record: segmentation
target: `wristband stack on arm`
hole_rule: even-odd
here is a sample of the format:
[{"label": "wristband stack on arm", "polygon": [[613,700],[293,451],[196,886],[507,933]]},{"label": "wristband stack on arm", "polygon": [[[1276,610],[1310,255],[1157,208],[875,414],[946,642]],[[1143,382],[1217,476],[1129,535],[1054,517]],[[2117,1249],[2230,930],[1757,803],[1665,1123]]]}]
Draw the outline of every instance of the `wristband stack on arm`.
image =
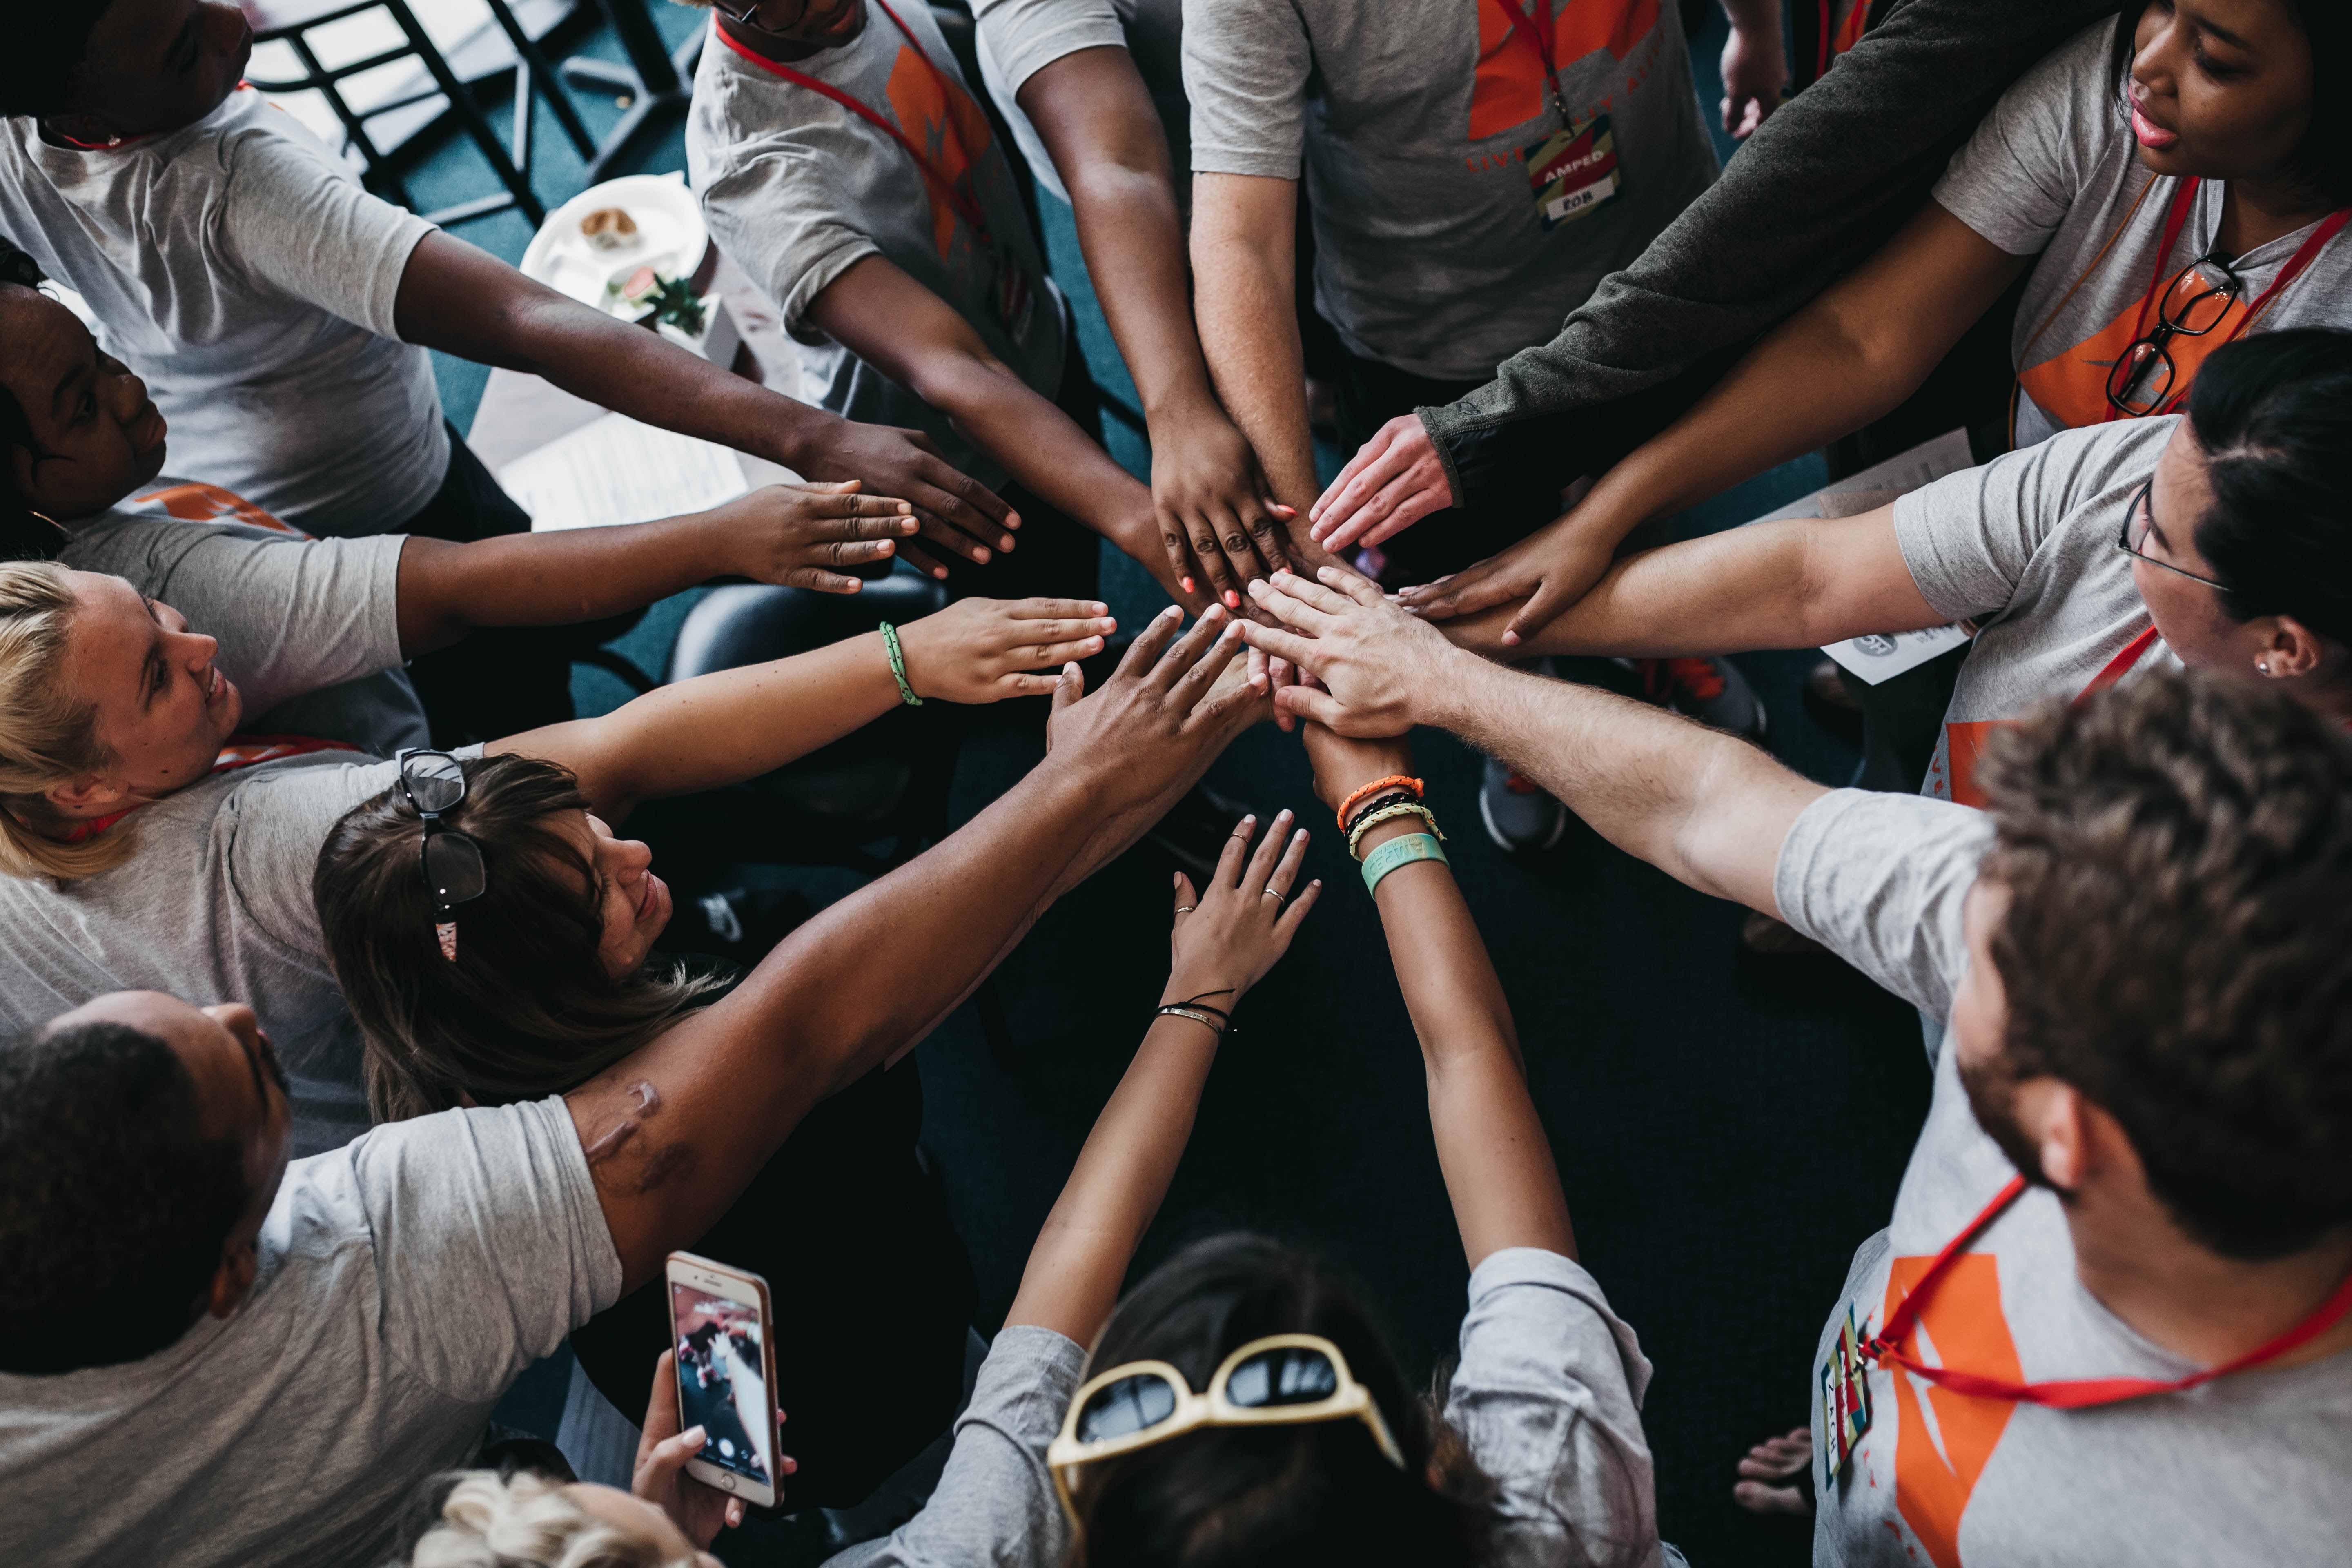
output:
[{"label": "wristband stack on arm", "polygon": [[[1432,810],[1423,802],[1426,785],[1421,778],[1392,774],[1375,781],[1352,793],[1342,803],[1337,814],[1339,826],[1346,835],[1350,856],[1361,862],[1368,892],[1375,891],[1380,881],[1391,870],[1418,860],[1433,859],[1449,864],[1440,843],[1444,837]],[[1381,844],[1367,854],[1360,849],[1363,837],[1373,826],[1413,815],[1424,820],[1429,831],[1401,836]]]}]

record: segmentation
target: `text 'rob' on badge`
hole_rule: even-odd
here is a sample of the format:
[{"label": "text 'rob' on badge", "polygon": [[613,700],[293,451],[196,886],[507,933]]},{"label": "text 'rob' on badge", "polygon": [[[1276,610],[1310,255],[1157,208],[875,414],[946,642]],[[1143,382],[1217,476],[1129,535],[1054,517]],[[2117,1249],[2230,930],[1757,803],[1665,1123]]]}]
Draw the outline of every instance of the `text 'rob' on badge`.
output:
[{"label": "text 'rob' on badge", "polygon": [[1609,115],[1601,114],[1580,126],[1562,131],[1522,151],[1540,222],[1547,230],[1585,216],[1621,193],[1622,182]]}]

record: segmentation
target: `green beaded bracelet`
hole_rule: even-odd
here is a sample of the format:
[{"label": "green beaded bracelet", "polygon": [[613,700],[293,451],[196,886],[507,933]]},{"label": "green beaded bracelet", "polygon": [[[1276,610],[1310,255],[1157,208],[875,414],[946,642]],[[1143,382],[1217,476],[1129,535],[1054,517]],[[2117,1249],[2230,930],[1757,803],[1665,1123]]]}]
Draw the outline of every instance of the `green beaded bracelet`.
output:
[{"label": "green beaded bracelet", "polygon": [[1427,859],[1451,865],[1438,840],[1429,834],[1411,834],[1388,840],[1369,852],[1362,864],[1362,876],[1369,894],[1375,892],[1380,882],[1391,872],[1407,864]]},{"label": "green beaded bracelet", "polygon": [[922,706],[924,700],[915,693],[908,680],[905,668],[903,653],[896,627],[887,621],[878,624],[884,639],[890,666],[904,706]]}]

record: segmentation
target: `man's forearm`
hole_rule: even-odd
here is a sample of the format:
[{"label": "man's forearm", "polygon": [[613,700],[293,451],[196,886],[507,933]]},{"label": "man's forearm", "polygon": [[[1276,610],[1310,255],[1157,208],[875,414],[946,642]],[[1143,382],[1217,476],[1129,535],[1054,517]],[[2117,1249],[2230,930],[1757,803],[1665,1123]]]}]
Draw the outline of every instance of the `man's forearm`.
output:
[{"label": "man's forearm", "polygon": [[1200,336],[1215,389],[1225,408],[1252,445],[1278,500],[1306,514],[1318,491],[1304,389],[1303,353],[1295,315],[1291,226],[1272,234],[1223,232],[1207,226],[1212,214],[1196,205],[1192,247]]},{"label": "man's forearm", "polygon": [[1514,670],[1465,654],[1449,659],[1422,682],[1429,699],[1415,717],[1451,731],[1541,784],[1608,841],[1701,891],[1773,912],[1772,875],[1780,844],[1797,814],[1822,791],[1745,742],[1656,708],[1597,689]]},{"label": "man's forearm", "polygon": [[635,525],[504,535],[462,544],[412,535],[402,548],[397,592],[402,653],[410,658],[450,645],[478,627],[549,626],[592,620],[630,610],[730,572],[727,531],[712,513],[700,513]]}]

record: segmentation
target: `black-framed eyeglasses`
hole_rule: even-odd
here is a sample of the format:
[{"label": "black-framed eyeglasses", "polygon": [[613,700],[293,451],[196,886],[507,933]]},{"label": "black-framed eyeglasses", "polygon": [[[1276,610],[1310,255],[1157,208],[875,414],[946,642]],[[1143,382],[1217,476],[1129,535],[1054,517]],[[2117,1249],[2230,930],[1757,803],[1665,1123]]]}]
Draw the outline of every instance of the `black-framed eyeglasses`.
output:
[{"label": "black-framed eyeglasses", "polygon": [[2118,549],[2135,559],[2225,593],[2230,591],[2224,584],[2147,554],[2141,546],[2153,530],[2152,498],[2153,479],[2152,475],[2137,494],[2126,515],[2116,544]]},{"label": "black-framed eyeglasses", "polygon": [[467,782],[461,763],[448,752],[412,747],[397,754],[397,783],[402,795],[424,823],[419,864],[431,902],[436,935],[444,958],[454,963],[457,950],[456,908],[482,896],[486,889],[486,870],[479,845],[469,836],[440,820],[466,799]]},{"label": "black-framed eyeglasses", "polygon": [[[2243,282],[2227,261],[2210,254],[2188,264],[2168,283],[2158,307],[2158,322],[2149,332],[2127,346],[2111,367],[2105,392],[2109,405],[2123,415],[2137,417],[2162,408],[2172,392],[2178,370],[2167,346],[2176,337],[2200,337],[2216,330],[2227,318],[2231,307],[2242,293]],[[2221,273],[2221,282],[2207,279],[2207,269]]]},{"label": "black-framed eyeglasses", "polygon": [[711,8],[721,16],[738,26],[771,35],[783,35],[806,18],[812,0],[800,0],[790,19],[781,24],[772,24],[760,19],[758,14],[766,0],[751,0],[738,10],[715,0],[711,0]]}]

